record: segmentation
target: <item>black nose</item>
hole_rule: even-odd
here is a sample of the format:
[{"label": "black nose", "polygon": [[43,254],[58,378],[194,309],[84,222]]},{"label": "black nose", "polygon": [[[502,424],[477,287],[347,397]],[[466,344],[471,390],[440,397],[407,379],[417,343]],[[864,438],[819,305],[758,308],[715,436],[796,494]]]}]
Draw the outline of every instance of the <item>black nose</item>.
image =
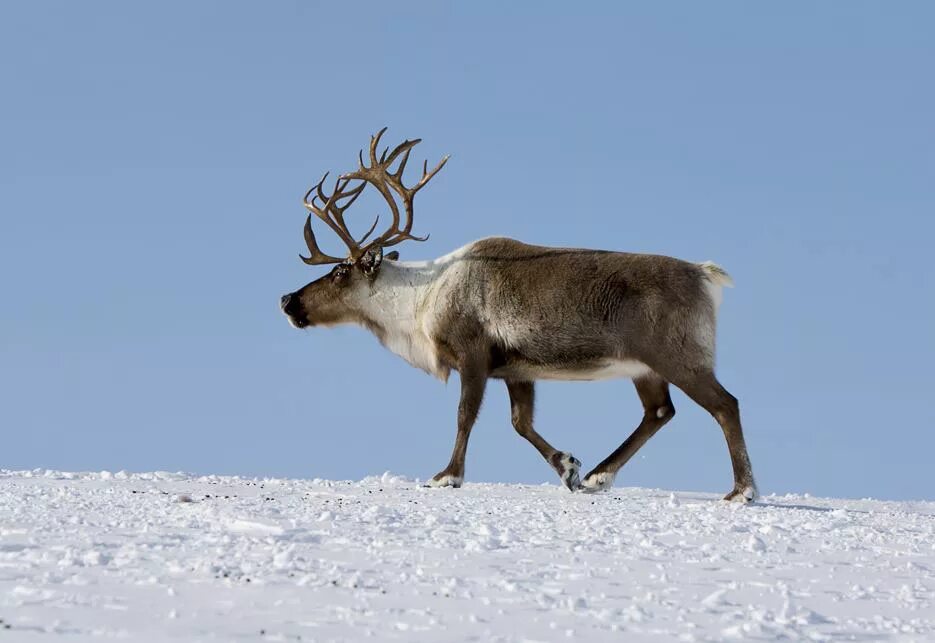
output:
[{"label": "black nose", "polygon": [[281,309],[285,310],[291,300],[293,295],[291,293],[285,295],[281,297]]}]

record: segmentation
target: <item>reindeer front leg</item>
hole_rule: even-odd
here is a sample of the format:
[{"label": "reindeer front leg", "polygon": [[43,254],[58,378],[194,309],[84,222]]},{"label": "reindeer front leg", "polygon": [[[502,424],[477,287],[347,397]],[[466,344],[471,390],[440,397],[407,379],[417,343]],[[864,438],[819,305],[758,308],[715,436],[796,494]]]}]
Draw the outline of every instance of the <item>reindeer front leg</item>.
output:
[{"label": "reindeer front leg", "polygon": [[531,443],[558,474],[563,484],[571,491],[577,490],[580,486],[579,475],[580,462],[572,454],[558,451],[541,436],[533,427],[534,401],[534,382],[506,380],[511,404],[512,423],[517,433]]},{"label": "reindeer front leg", "polygon": [[487,378],[487,373],[485,365],[474,363],[460,370],[461,388],[461,394],[458,411],[456,440],[450,462],[447,467],[437,474],[428,482],[426,486],[439,487],[449,486],[459,488],[464,480],[465,457],[469,436],[478,414],[484,395]]}]

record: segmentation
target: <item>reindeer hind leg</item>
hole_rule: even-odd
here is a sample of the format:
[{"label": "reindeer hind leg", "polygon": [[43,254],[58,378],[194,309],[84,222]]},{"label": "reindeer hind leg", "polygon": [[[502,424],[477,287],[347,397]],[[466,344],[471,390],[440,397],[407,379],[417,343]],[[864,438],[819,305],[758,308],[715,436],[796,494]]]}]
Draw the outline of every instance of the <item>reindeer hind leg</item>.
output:
[{"label": "reindeer hind leg", "polygon": [[733,470],[734,488],[725,496],[725,500],[747,503],[757,498],[757,491],[741,425],[738,400],[721,385],[712,370],[706,369],[698,372],[686,372],[680,374],[671,381],[714,417],[720,426],[726,440]]},{"label": "reindeer hind leg", "polygon": [[669,383],[654,373],[653,373],[634,380],[634,384],[644,408],[644,415],[642,421],[629,437],[613,452],[584,477],[581,488],[588,493],[609,489],[613,484],[616,474],[639,449],[675,415],[675,409],[669,394]]}]

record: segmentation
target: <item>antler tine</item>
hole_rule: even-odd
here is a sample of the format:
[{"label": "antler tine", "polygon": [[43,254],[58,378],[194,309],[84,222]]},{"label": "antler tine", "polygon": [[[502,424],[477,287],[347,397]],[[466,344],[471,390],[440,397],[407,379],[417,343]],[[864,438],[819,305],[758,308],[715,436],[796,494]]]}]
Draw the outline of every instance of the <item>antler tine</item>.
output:
[{"label": "antler tine", "polygon": [[402,156],[397,170],[394,174],[394,176],[401,180],[407,164],[411,151],[411,147],[405,151]]},{"label": "antler tine", "polygon": [[363,244],[366,239],[370,236],[375,229],[379,221],[379,215],[377,215],[374,222],[369,230],[358,240],[357,244]]},{"label": "antler tine", "polygon": [[304,237],[310,253],[310,257],[306,257],[299,255],[303,262],[309,265],[317,265],[342,262],[344,259],[328,255],[322,252],[318,246],[317,241],[311,227],[311,214],[308,214],[304,229]]},{"label": "antler tine", "polygon": [[366,182],[361,182],[360,185],[340,195],[336,200],[338,200],[350,197],[350,200],[340,207],[340,211],[342,212],[349,208],[360,195],[366,186]]},{"label": "antler tine", "polygon": [[[407,158],[409,153],[413,147],[421,142],[421,139],[415,139],[404,141],[396,147],[383,164],[384,167],[388,169],[392,165],[395,160],[401,153],[405,153]],[[401,172],[397,171],[394,175],[401,177]]]},{"label": "antler tine", "polygon": [[339,175],[335,181],[335,186],[331,196],[326,196],[322,188],[322,186],[327,175],[327,172],[325,176],[313,189],[317,189],[317,198],[321,199],[325,206],[332,204],[341,199],[351,195],[357,188],[351,190],[345,193],[344,189],[350,181]]},{"label": "antler tine", "polygon": [[413,195],[426,184],[438,172],[442,169],[451,156],[446,154],[431,172],[427,172],[427,159],[423,165],[423,176],[417,184],[410,190]]},{"label": "antler tine", "polygon": [[314,185],[308,190],[303,198],[303,203],[307,209],[312,209],[314,202],[315,198],[314,196],[310,202],[308,198],[316,188],[320,192],[321,185],[323,184],[327,177],[330,172],[325,172],[320,181],[315,185]]},{"label": "antler tine", "polygon": [[[387,127],[383,127],[378,133],[371,137],[370,152],[371,166],[375,167],[379,164],[377,158],[376,154],[378,147],[380,139],[387,129]],[[360,166],[363,166],[362,162]]]},{"label": "antler tine", "polygon": [[[397,231],[397,233],[384,241],[381,241],[379,245],[384,248],[390,247],[398,244],[403,241],[410,240],[421,242],[427,241],[430,236],[429,233],[421,237],[410,234],[404,231]],[[374,242],[367,246],[369,248]],[[411,223],[409,227],[411,228]]]}]

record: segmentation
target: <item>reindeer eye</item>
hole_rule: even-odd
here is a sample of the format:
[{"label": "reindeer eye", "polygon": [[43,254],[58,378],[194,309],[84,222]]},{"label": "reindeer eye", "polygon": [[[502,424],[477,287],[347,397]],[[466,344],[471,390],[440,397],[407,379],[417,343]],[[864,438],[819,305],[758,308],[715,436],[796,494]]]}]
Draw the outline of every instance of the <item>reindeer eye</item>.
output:
[{"label": "reindeer eye", "polygon": [[332,280],[336,283],[340,283],[344,281],[347,277],[350,271],[349,267],[345,264],[339,264],[333,269],[332,274]]}]

